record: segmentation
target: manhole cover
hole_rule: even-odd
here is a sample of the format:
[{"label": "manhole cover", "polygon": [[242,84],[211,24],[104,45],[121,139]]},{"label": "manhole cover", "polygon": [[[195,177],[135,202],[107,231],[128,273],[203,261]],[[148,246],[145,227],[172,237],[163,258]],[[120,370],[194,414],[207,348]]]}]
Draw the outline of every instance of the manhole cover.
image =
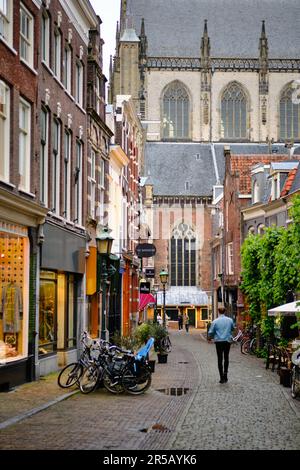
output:
[{"label": "manhole cover", "polygon": [[171,387],[171,388],[158,389],[157,391],[158,391],[167,395],[177,396],[181,396],[187,394],[190,389],[188,388],[184,388],[180,387],[180,388]]}]

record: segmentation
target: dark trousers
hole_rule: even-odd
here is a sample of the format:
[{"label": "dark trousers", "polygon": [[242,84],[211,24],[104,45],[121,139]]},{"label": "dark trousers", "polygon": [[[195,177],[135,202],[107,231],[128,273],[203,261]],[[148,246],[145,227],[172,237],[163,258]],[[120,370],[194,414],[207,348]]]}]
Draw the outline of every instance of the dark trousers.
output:
[{"label": "dark trousers", "polygon": [[180,331],[183,327],[183,322],[182,321],[178,321],[178,328]]},{"label": "dark trousers", "polygon": [[[216,342],[216,348],[218,360],[218,367],[220,375],[220,378],[223,378],[224,375],[227,375],[229,363],[229,353],[231,344],[229,342],[225,341],[220,341],[222,342]],[[224,368],[223,365],[223,358],[224,360]]]}]

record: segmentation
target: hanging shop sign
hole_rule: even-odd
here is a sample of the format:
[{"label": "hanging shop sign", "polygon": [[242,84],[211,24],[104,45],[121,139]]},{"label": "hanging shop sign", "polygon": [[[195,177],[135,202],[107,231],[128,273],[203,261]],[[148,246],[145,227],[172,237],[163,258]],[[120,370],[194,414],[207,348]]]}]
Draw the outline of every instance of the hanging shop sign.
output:
[{"label": "hanging shop sign", "polygon": [[151,290],[150,286],[150,282],[141,282],[140,285],[140,294],[150,294],[150,290]]},{"label": "hanging shop sign", "polygon": [[153,244],[145,243],[141,243],[143,244],[138,244],[136,248],[136,254],[138,257],[139,258],[146,258],[155,256],[156,252],[156,248]]}]

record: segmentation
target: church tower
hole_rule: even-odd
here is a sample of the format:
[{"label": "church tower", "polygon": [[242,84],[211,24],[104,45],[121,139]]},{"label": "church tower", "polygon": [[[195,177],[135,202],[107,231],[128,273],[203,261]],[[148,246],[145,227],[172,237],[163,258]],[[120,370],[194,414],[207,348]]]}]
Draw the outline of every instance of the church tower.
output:
[{"label": "church tower", "polygon": [[268,47],[268,40],[266,35],[265,26],[265,22],[263,19],[261,34],[259,42],[259,89],[260,111],[260,141],[266,141],[269,134],[268,130],[269,126],[268,119],[269,97],[269,70]]}]

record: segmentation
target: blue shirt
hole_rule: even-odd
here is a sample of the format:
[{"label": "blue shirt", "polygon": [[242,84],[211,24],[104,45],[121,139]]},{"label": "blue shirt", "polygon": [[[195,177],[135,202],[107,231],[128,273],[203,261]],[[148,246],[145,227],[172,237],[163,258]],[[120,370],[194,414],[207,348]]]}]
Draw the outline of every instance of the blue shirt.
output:
[{"label": "blue shirt", "polygon": [[219,342],[224,341],[231,342],[232,338],[232,331],[234,328],[234,323],[232,319],[228,317],[227,317],[223,314],[221,314],[218,318],[213,321],[210,327],[208,334],[211,337],[213,337],[215,342]]}]

